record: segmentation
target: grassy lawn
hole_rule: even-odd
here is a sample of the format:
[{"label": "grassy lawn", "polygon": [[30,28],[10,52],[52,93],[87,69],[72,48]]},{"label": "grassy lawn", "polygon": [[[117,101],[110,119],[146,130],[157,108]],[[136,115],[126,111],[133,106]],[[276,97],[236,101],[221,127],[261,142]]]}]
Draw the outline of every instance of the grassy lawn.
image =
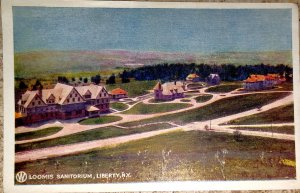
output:
[{"label": "grassy lawn", "polygon": [[148,104],[140,103],[134,106],[130,109],[121,113],[126,114],[150,114],[157,113],[168,112],[185,108],[192,106],[190,104],[176,103],[157,104]]},{"label": "grassy lawn", "polygon": [[122,119],[122,117],[116,116],[100,116],[102,117],[88,118],[84,119],[79,121],[80,124],[85,125],[87,125],[102,124],[114,122],[118,121]]},{"label": "grassy lawn", "polygon": [[60,131],[63,127],[48,127],[50,128],[46,128],[36,131],[29,132],[23,133],[19,133],[15,135],[15,140],[18,141],[23,140],[27,140],[39,138],[49,136],[54,134]]},{"label": "grassy lawn", "polygon": [[178,124],[184,124],[189,123],[195,121],[203,121],[217,118],[238,113],[248,110],[256,108],[259,106],[265,105],[288,95],[290,93],[266,93],[262,94],[253,94],[237,96],[221,99],[215,102],[205,106],[183,112],[166,115],[155,118],[152,118],[140,121],[133,122],[127,123],[121,125],[130,126],[135,125],[155,122],[160,121],[172,121]]},{"label": "grassy lawn", "polygon": [[257,114],[244,117],[230,121],[226,124],[232,124],[236,125],[241,124],[260,124],[275,123],[294,122],[294,106],[293,104],[289,104],[291,105],[281,106],[276,108]]},{"label": "grassy lawn", "polygon": [[165,129],[173,127],[173,126],[167,123],[159,123],[155,124],[130,128],[126,128],[126,129],[113,126],[107,127],[98,128],[73,134],[66,136],[53,139],[45,140],[39,142],[35,142],[23,144],[19,144],[15,146],[16,152],[35,149],[42,148],[51,147],[60,145],[64,145],[82,142],[95,140],[108,138],[138,133],[155,130]]},{"label": "grassy lawn", "polygon": [[190,102],[192,100],[188,99],[182,99],[179,101],[184,102]]},{"label": "grassy lawn", "polygon": [[[78,179],[28,180],[24,183],[37,183],[42,184],[55,183],[59,184],[76,183],[138,182],[151,181],[191,181],[240,180],[251,180],[290,179],[295,179],[296,175],[295,167],[285,165],[279,161],[282,159],[295,160],[295,146],[294,141],[289,141],[274,139],[249,136],[243,136],[243,141],[235,141],[233,135],[229,134],[208,132],[194,131],[184,132],[178,131],[141,140],[134,141],[122,144],[115,147],[110,147],[98,149],[85,153],[16,164],[15,172],[23,171],[36,174],[44,173],[61,174],[103,173],[112,172],[116,173],[123,172],[130,173],[131,177],[127,178],[93,179]],[[218,152],[224,152],[228,152],[221,161],[224,163],[224,178],[222,174],[220,163],[217,158]]]},{"label": "grassy lawn", "polygon": [[127,104],[116,102],[109,104],[112,106],[110,107],[119,111],[121,111],[126,110],[129,106]]},{"label": "grassy lawn", "polygon": [[148,90],[152,90],[155,85],[158,82],[156,81],[136,81],[132,80],[131,82],[127,83],[119,83],[112,85],[106,85],[106,87],[109,91],[113,89],[118,88],[118,87],[127,91],[129,97],[135,97],[149,93],[148,92]]},{"label": "grassy lawn", "polygon": [[239,88],[243,87],[242,86],[241,84],[226,84],[224,85],[220,85],[208,88],[206,91],[206,92],[221,93],[227,93]]},{"label": "grassy lawn", "polygon": [[208,94],[204,94],[202,95],[197,97],[194,99],[198,102],[196,103],[202,103],[210,100],[211,98],[212,100],[213,95]]},{"label": "grassy lawn", "polygon": [[169,102],[169,100],[162,100],[154,99],[155,98],[149,100],[150,103],[158,103]]},{"label": "grassy lawn", "polygon": [[285,91],[293,91],[293,83],[289,82],[285,82],[277,86],[280,88],[276,88],[272,90]]},{"label": "grassy lawn", "polygon": [[279,133],[290,134],[294,134],[294,126],[271,126],[267,127],[232,127],[232,129],[242,130],[257,131],[270,132]]}]

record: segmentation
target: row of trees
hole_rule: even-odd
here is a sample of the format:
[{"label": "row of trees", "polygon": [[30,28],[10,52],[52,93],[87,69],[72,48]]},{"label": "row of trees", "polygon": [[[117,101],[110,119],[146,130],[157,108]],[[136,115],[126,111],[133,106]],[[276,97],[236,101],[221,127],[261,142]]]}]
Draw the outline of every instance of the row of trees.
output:
[{"label": "row of trees", "polygon": [[[200,64],[178,64],[171,64],[166,63],[162,64],[145,66],[129,70],[125,70],[121,73],[118,74],[118,78],[120,78],[122,83],[129,83],[131,78],[139,81],[146,80],[157,80],[159,79],[163,81],[183,80],[191,73],[195,73],[199,75],[204,80],[209,74],[214,73],[219,74],[222,81],[239,81],[244,80],[251,74],[260,74],[277,73],[283,75],[284,73],[287,80],[291,80],[291,76],[293,69],[289,66],[281,64],[276,66],[272,65],[258,64],[260,65],[241,65],[239,66],[231,64],[216,65]],[[116,76],[117,75],[113,74],[105,80],[106,84],[116,84]],[[90,81],[96,84],[98,84],[102,81],[102,77],[99,75],[95,75],[90,78]],[[38,79],[35,84],[31,85],[32,90],[36,90],[44,87]],[[70,80],[64,76],[58,76],[57,80],[61,83],[69,84]],[[19,89],[23,90],[28,89],[28,86],[21,80],[19,84]],[[79,81],[86,83],[89,81],[85,76],[85,78],[79,77]],[[74,78],[70,79],[74,82],[77,80]]]},{"label": "row of trees", "polygon": [[126,78],[133,78],[137,80],[155,80],[159,79],[163,81],[179,80],[183,80],[191,73],[195,73],[201,76],[199,78],[205,79],[209,74],[214,73],[219,74],[221,80],[226,81],[239,81],[244,80],[251,74],[259,74],[278,73],[282,75],[285,74],[288,79],[292,73],[293,69],[286,65],[281,64],[276,66],[272,65],[258,64],[260,65],[239,65],[239,66],[231,64],[216,65],[202,64],[169,64],[166,63],[162,64],[141,67],[128,71],[124,70],[123,77],[125,73]]}]

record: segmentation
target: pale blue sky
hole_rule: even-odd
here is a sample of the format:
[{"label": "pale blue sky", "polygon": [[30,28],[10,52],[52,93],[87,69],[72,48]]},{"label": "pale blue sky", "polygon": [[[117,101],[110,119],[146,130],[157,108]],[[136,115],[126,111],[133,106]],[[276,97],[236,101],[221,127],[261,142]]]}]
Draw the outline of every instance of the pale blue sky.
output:
[{"label": "pale blue sky", "polygon": [[204,53],[238,51],[264,51],[291,50],[292,39],[291,28],[292,23],[291,18],[291,9],[229,9],[225,10],[219,9],[142,9],[88,8],[52,8],[30,7],[13,7],[14,37],[14,46],[16,52],[20,52],[36,50],[89,50],[120,49],[140,51],[155,51],[178,52]]}]

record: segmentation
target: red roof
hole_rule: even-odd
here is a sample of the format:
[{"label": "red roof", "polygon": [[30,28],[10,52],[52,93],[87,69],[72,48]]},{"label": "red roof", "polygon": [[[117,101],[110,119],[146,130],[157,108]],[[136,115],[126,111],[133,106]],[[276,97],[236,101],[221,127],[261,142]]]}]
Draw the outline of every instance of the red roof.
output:
[{"label": "red roof", "polygon": [[114,89],[109,93],[113,95],[118,95],[122,94],[123,95],[127,95],[127,91],[124,90],[120,88],[115,88],[117,89]]},{"label": "red roof", "polygon": [[251,75],[245,80],[243,81],[249,83],[250,83],[262,81],[269,80],[280,80],[285,81],[285,78],[280,78],[280,75],[278,74],[273,74],[263,75],[259,75],[253,74],[255,75]]}]

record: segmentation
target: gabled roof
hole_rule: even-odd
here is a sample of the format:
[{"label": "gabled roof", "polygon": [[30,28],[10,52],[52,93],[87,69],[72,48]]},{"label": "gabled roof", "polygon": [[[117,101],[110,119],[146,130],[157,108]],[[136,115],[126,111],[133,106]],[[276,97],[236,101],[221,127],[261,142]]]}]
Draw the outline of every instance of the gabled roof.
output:
[{"label": "gabled roof", "polygon": [[214,78],[219,78],[219,74],[210,74],[209,77],[213,79]]},{"label": "gabled roof", "polygon": [[162,94],[165,95],[171,95],[177,93],[182,93],[184,92],[183,87],[183,83],[179,81],[177,81],[175,85],[175,82],[171,82],[165,83],[161,85],[162,87]]},{"label": "gabled roof", "polygon": [[192,79],[199,78],[199,75],[198,75],[194,73],[193,74],[189,74],[187,77],[187,79]]},{"label": "gabled roof", "polygon": [[161,82],[157,82],[157,83],[153,89],[156,90],[161,90],[162,89],[161,84]]},{"label": "gabled roof", "polygon": [[28,107],[29,105],[35,97],[38,97],[45,105],[45,102],[40,97],[38,94],[38,91],[26,91],[22,96],[18,103],[19,104],[21,104],[23,100],[24,101],[25,101],[24,107]]},{"label": "gabled roof", "polygon": [[245,80],[243,81],[247,83],[251,83],[258,82],[268,80],[278,80],[285,81],[285,78],[281,78],[279,74],[273,74],[261,75],[257,74],[253,74],[251,75]]},{"label": "gabled roof", "polygon": [[84,95],[89,91],[91,94],[91,99],[96,99],[96,98],[102,90],[104,88],[103,86],[95,85],[90,85],[86,86],[78,86],[74,88],[78,91],[79,94],[83,96]]},{"label": "gabled roof", "polygon": [[119,95],[120,94],[127,95],[127,91],[124,90],[120,88],[115,88],[117,89],[114,89],[111,91],[110,92],[111,95]]},{"label": "gabled roof", "polygon": [[54,88],[54,94],[55,98],[58,98],[58,102],[56,103],[60,104],[64,104],[63,103],[69,95],[74,88],[75,87],[71,86],[65,84],[57,83],[55,87]]}]

